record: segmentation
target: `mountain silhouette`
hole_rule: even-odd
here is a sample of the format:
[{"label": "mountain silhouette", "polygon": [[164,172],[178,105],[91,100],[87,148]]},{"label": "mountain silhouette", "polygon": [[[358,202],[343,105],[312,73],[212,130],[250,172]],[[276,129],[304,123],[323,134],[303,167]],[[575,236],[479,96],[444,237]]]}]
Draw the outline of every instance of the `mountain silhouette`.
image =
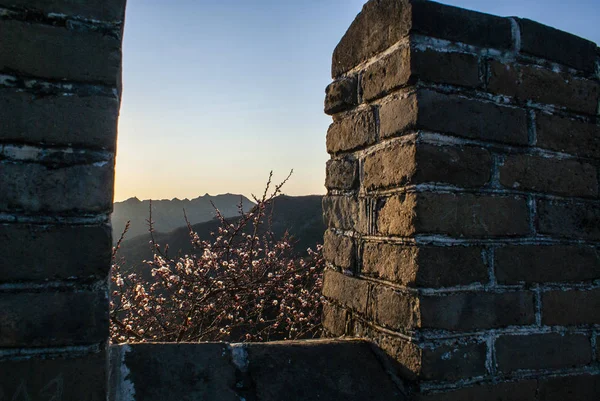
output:
[{"label": "mountain silhouette", "polygon": [[[239,215],[239,206],[241,201],[245,212],[250,210],[255,204],[243,195],[227,194],[213,196],[207,194],[191,200],[187,199],[182,200],[175,198],[171,200],[152,200],[152,218],[154,222],[154,230],[160,232],[168,232],[185,225],[184,210],[190,223],[195,224],[209,221],[215,217],[214,203],[224,217],[231,217]],[[131,238],[148,233],[148,224],[150,201],[146,199],[142,201],[134,197],[121,202],[115,202],[111,218],[113,230],[113,242],[116,243],[120,237],[128,220],[131,222],[126,238]]]},{"label": "mountain silhouette", "polygon": [[[308,247],[314,248],[318,244],[322,244],[325,227],[322,216],[322,195],[299,196],[295,197],[282,195],[275,198],[267,211],[272,212],[271,230],[276,238],[280,238],[287,231],[291,234],[295,252],[299,254],[305,254]],[[153,256],[150,245],[150,234],[148,233],[129,239],[125,239],[122,243],[117,256],[123,259],[125,265],[136,270],[144,266],[142,260],[151,260]],[[163,248],[168,244],[168,257],[175,257],[179,254],[193,254],[188,227],[184,225],[168,233],[154,232],[154,239]],[[220,224],[219,220],[213,219],[209,221],[192,225],[192,229],[196,232],[201,239],[209,240],[212,232],[216,232]],[[237,217],[230,217],[227,221],[234,222]],[[263,232],[267,227],[267,218],[262,228]],[[179,222],[184,224],[183,217]],[[126,238],[131,238],[128,234]]]}]

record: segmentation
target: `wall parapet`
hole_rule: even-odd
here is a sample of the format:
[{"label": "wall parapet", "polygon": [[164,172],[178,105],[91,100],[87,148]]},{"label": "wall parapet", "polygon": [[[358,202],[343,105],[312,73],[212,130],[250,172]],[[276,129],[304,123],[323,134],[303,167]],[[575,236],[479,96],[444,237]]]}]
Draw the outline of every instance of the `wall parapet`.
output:
[{"label": "wall parapet", "polygon": [[327,149],[332,158],[327,164],[327,195],[324,201],[324,217],[328,226],[324,249],[329,265],[323,289],[330,302],[324,312],[325,326],[332,336],[362,337],[372,339],[399,362],[403,378],[412,382],[415,400],[488,399],[494,394],[518,394],[517,399],[532,399],[562,385],[579,400],[595,399],[600,392],[600,364],[598,347],[600,287],[600,198],[599,51],[594,43],[526,19],[498,17],[427,1],[369,0],[333,53],[332,82],[326,90],[325,111],[334,117],[327,134]]}]

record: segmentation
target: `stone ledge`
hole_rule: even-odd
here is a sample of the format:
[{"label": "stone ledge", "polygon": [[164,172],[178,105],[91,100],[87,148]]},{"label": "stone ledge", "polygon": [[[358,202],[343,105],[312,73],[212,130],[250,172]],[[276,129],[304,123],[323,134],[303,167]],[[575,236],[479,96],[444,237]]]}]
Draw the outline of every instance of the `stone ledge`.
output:
[{"label": "stone ledge", "polygon": [[396,385],[370,344],[364,341],[315,340],[248,344],[209,343],[199,344],[138,344],[111,346],[111,401],[159,401],[198,399],[209,401],[232,401],[247,400],[278,401],[284,399],[288,401],[330,400],[359,401],[367,400],[378,401],[403,400],[407,399]]}]

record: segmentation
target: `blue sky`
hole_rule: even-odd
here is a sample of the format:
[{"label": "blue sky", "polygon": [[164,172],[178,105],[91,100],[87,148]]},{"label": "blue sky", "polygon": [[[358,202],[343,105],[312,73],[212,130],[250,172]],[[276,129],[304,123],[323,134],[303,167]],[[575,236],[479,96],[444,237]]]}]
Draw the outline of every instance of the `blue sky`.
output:
[{"label": "blue sky", "polygon": [[[274,170],[276,179],[282,179],[293,168],[295,173],[283,190],[290,195],[324,194],[325,136],[331,118],[323,114],[324,89],[330,81],[331,53],[362,6],[363,0],[175,0],[128,0],[124,42],[124,90],[119,130],[115,201],[135,196],[144,199],[194,198],[205,193],[261,193],[270,170]],[[502,0],[448,0],[444,3],[499,15],[513,15],[530,18],[600,43],[600,0]]]}]

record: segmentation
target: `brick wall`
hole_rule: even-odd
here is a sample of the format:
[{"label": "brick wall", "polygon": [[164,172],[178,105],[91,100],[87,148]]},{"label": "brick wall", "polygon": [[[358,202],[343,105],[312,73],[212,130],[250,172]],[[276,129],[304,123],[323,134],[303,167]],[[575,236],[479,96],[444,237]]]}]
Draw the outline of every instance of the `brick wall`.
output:
[{"label": "brick wall", "polygon": [[108,217],[112,209],[115,148],[120,96],[121,45],[125,0],[62,1],[28,0],[0,0],[0,400],[76,400],[105,400],[107,396],[107,364],[108,314],[107,282],[111,253],[111,234]]},{"label": "brick wall", "polygon": [[600,135],[598,116],[600,91],[598,47],[591,42],[529,20],[497,17],[426,1],[374,0],[367,3],[334,51],[332,67],[333,82],[326,88],[325,111],[334,117],[327,134],[328,163],[323,214],[329,228],[325,235],[325,252],[328,263],[323,291],[330,301],[323,314],[329,335],[371,338],[399,362],[399,374],[412,383],[414,400],[597,400],[600,395],[600,215],[599,185]]}]

